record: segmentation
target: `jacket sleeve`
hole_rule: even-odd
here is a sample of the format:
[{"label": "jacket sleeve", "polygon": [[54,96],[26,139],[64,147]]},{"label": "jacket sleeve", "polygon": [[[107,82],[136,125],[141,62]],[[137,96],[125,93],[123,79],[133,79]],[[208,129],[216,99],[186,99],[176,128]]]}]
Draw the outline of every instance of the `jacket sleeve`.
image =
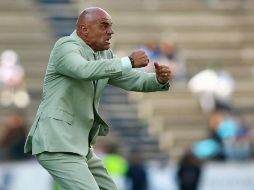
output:
[{"label": "jacket sleeve", "polygon": [[107,59],[97,60],[89,60],[84,58],[81,54],[81,50],[79,46],[74,43],[64,43],[55,47],[52,53],[50,62],[54,62],[53,63],[57,72],[63,75],[73,78],[78,79],[91,80],[95,80],[103,78],[109,78],[113,76],[118,76],[122,75],[122,66],[120,58]]},{"label": "jacket sleeve", "polygon": [[123,73],[123,75],[119,76],[111,77],[109,80],[109,84],[116,86],[117,86],[126,90],[132,91],[143,92],[165,91],[167,91],[169,88],[169,82],[168,82],[165,84],[161,84],[157,81],[156,74],[154,73],[147,73],[136,69],[132,69],[127,72]]}]

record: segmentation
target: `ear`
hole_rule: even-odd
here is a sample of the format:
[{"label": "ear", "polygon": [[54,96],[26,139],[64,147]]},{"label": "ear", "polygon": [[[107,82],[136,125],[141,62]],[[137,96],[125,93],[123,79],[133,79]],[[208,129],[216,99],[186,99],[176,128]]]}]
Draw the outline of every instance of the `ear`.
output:
[{"label": "ear", "polygon": [[81,33],[84,33],[82,34],[87,35],[88,31],[88,29],[85,25],[81,25],[80,27]]}]

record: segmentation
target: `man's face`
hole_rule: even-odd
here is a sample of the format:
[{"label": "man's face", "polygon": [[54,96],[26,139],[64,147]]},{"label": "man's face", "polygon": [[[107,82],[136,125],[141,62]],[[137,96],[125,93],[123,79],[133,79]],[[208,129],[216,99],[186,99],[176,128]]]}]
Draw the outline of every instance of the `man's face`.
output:
[{"label": "man's face", "polygon": [[99,14],[97,18],[89,23],[87,29],[87,44],[95,51],[99,51],[106,50],[110,48],[110,40],[112,36],[113,32],[112,27],[112,22],[110,16],[105,14]]}]

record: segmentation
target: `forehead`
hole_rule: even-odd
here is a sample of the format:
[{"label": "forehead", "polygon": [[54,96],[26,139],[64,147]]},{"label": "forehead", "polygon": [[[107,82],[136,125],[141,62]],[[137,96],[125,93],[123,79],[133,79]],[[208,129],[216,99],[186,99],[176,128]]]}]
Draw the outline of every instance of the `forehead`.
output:
[{"label": "forehead", "polygon": [[112,24],[112,20],[111,16],[107,13],[103,11],[97,11],[96,14],[95,19],[96,17],[95,21],[98,23],[106,23],[111,25]]}]

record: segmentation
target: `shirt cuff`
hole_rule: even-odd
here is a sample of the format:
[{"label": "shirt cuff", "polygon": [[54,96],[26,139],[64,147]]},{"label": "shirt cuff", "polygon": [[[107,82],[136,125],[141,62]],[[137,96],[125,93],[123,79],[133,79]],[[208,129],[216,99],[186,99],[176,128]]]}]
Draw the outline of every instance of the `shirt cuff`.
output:
[{"label": "shirt cuff", "polygon": [[132,67],[130,60],[128,56],[124,57],[121,58],[121,62],[123,70],[123,71],[127,71],[131,69]]}]

